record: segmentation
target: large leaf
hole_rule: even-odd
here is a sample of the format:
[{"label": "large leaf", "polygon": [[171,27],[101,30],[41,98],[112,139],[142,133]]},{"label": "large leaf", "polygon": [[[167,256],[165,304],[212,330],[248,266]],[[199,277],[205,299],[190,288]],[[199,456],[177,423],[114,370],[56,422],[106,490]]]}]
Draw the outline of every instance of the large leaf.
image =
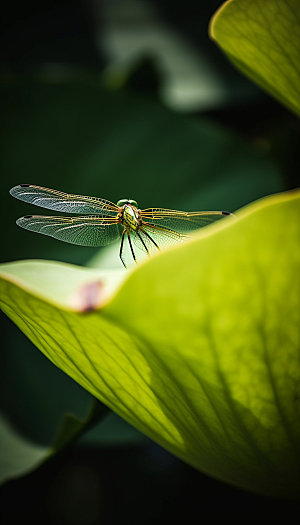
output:
[{"label": "large leaf", "polygon": [[[150,97],[139,97],[129,92],[110,93],[100,88],[98,77],[86,77],[79,73],[67,78],[54,68],[47,71],[46,80],[29,78],[3,82],[0,87],[2,108],[1,159],[2,163],[1,182],[3,194],[0,220],[5,226],[5,233],[2,237],[2,260],[35,258],[52,259],[81,264],[98,253],[93,249],[75,246],[42,236],[35,236],[16,227],[15,221],[18,216],[34,212],[34,207],[11,198],[8,192],[10,187],[21,182],[33,182],[63,190],[115,199],[130,195],[137,199],[141,206],[165,206],[186,209],[235,209],[266,194],[288,189],[266,150],[261,151],[249,146],[232,134],[207,120],[186,118],[168,111]],[[1,315],[2,354],[5,365],[0,383],[1,410],[17,430],[29,441],[49,446],[64,413],[73,412],[79,419],[87,412],[91,399],[88,393],[44,358],[10,321]],[[113,263],[120,264],[116,246],[114,255],[100,265],[111,268]],[[108,436],[108,429],[99,428],[98,433],[93,432],[94,442],[105,432]],[[93,265],[99,265],[99,259],[96,255]],[[50,389],[52,393],[50,400],[48,394]]]},{"label": "large leaf", "polygon": [[300,0],[263,0],[228,0],[217,12],[211,21],[211,35],[234,63],[240,69],[252,79],[300,116],[300,41],[299,37],[300,31]]},{"label": "large leaf", "polygon": [[[2,265],[1,296],[2,308],[44,353],[53,362],[126,420],[178,456],[197,468],[218,478],[245,488],[269,494],[296,497],[299,492],[300,425],[299,412],[300,386],[299,334],[300,198],[299,191],[262,200],[238,213],[237,219],[228,218],[202,231],[190,242],[162,253],[128,273],[123,284],[115,284],[114,274],[109,277],[101,271],[74,268],[54,263],[27,261]],[[63,296],[58,292],[65,275],[72,284]],[[90,286],[98,291],[90,302]],[[91,283],[86,286],[90,275]]]}]

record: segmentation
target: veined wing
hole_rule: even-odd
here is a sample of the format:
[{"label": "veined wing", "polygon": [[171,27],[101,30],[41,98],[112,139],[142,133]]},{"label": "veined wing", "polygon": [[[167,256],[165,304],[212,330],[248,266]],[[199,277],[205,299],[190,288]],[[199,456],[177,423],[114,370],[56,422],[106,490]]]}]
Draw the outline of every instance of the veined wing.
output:
[{"label": "veined wing", "polygon": [[22,184],[11,188],[10,194],[20,200],[45,208],[52,210],[70,213],[85,214],[96,214],[103,217],[108,216],[115,216],[118,212],[119,209],[116,204],[100,198],[77,195],[64,193],[56,190],[37,186],[35,185]]},{"label": "veined wing", "polygon": [[131,236],[135,245],[141,250],[149,253],[150,254],[156,251],[161,248],[171,245],[188,237],[188,236],[178,232],[169,229],[165,227],[155,225],[147,222],[142,225],[136,232],[131,232]]},{"label": "veined wing", "polygon": [[108,244],[119,238],[120,234],[118,220],[114,218],[104,218],[95,216],[77,217],[66,217],[44,216],[32,215],[21,217],[16,221],[19,226],[31,231],[41,233],[62,241],[78,245],[89,246],[103,246]]},{"label": "veined wing", "polygon": [[232,215],[230,212],[220,211],[187,212],[160,208],[149,208],[147,209],[141,210],[141,216],[144,222],[168,229],[173,230],[173,232],[182,232],[182,233],[198,229],[219,220],[225,216]]}]

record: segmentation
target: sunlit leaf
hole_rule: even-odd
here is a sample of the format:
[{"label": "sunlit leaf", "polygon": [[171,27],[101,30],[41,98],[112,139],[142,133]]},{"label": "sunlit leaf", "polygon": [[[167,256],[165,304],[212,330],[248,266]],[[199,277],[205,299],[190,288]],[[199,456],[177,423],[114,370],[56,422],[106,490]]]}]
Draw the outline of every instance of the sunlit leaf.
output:
[{"label": "sunlit leaf", "polygon": [[[0,212],[5,231],[2,240],[2,260],[37,258],[52,259],[83,265],[93,255],[93,264],[105,268],[122,267],[118,254],[119,244],[111,246],[112,252],[100,255],[93,248],[81,248],[46,237],[33,235],[16,227],[15,220],[22,215],[38,212],[34,207],[11,198],[8,191],[12,185],[27,182],[34,182],[57,189],[114,199],[131,196],[143,207],[152,206],[177,207],[188,210],[223,209],[233,210],[261,196],[283,190],[285,186],[279,172],[266,151],[258,151],[228,131],[206,120],[192,120],[167,110],[150,97],[139,97],[129,92],[108,92],[100,88],[98,77],[92,75],[88,78],[79,72],[71,78],[65,77],[59,67],[44,70],[43,78],[15,79],[1,84],[2,120],[1,146],[3,202]],[[80,419],[92,401],[88,393],[45,359],[12,323],[2,315],[0,333],[6,332],[1,350],[5,364],[5,373],[1,379],[1,409],[12,424],[27,441],[49,446],[63,415],[71,411]],[[66,292],[68,275],[63,269],[63,278],[55,288],[56,299]],[[57,275],[48,275],[49,290]],[[93,435],[102,437],[102,428]],[[38,270],[35,274],[38,287],[39,274]],[[52,391],[51,400],[47,394]]]},{"label": "sunlit leaf", "polygon": [[300,116],[300,41],[299,37],[300,31],[300,5],[299,0],[263,0],[228,0],[217,12],[211,21],[211,36],[225,52],[235,65],[267,91]]},{"label": "sunlit leaf", "polygon": [[[115,274],[108,278],[98,269],[97,280],[103,283],[102,301],[97,302],[97,309],[83,314],[74,298],[74,289],[80,289],[88,276],[94,282],[97,271],[68,267],[54,263],[25,261],[2,266],[1,295],[2,308],[44,353],[53,362],[100,400],[144,433],[195,467],[218,478],[241,487],[273,495],[296,496],[299,492],[300,423],[299,414],[300,385],[299,334],[300,197],[298,191],[259,201],[237,214],[237,219],[229,218],[204,230],[190,242],[154,257],[128,274],[120,288],[106,286]],[[65,271],[72,283],[64,297],[58,291]],[[52,288],[48,283],[51,274]]]}]

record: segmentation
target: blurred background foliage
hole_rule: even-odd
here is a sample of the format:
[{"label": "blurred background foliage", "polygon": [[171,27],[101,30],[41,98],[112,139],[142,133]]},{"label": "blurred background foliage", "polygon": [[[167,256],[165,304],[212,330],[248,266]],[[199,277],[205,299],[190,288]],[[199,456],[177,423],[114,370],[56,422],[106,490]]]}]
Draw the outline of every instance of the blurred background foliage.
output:
[{"label": "blurred background foliage", "polygon": [[[27,2],[17,6],[7,3],[4,8],[1,54],[1,98],[2,228],[2,262],[26,258],[54,259],[79,264],[99,264],[98,254],[92,249],[69,245],[17,229],[14,219],[33,210],[27,204],[11,199],[8,189],[18,183],[31,183],[75,193],[100,196],[115,201],[121,198],[135,198],[141,207],[154,206],[187,209],[225,209],[233,211],[262,196],[295,187],[298,181],[300,121],[237,71],[208,37],[208,21],[222,2],[217,0],[176,2],[169,0],[49,1],[38,4]],[[239,503],[268,511],[288,510],[285,504],[253,496],[210,479],[177,460],[111,413],[98,425],[81,437],[77,444],[32,474],[3,486],[3,524],[16,515],[45,523],[140,523],[143,511],[143,522],[162,521],[198,509],[198,493],[205,512],[217,499],[228,513]],[[24,441],[46,449],[53,443],[64,415],[70,413],[83,419],[94,402],[91,396],[46,360],[8,319],[1,317],[1,408],[3,420]],[[118,258],[102,258],[107,265]],[[15,497],[22,503],[18,508],[14,506]]]}]

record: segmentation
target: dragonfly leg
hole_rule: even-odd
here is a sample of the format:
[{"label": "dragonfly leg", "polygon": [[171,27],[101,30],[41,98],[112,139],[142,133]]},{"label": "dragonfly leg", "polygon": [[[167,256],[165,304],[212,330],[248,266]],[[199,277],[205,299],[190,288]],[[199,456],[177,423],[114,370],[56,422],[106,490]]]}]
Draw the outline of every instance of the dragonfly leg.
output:
[{"label": "dragonfly leg", "polygon": [[149,251],[144,241],[141,236],[138,232],[137,230],[136,233],[142,244],[144,248],[147,253],[148,257],[150,255]]},{"label": "dragonfly leg", "polygon": [[125,268],[126,268],[126,265],[122,257],[124,241],[124,235],[126,230],[124,229],[122,233],[122,235],[120,249],[119,255],[122,262]]},{"label": "dragonfly leg", "polygon": [[154,240],[147,232],[147,231],[142,228],[140,228],[143,233],[147,236],[156,247],[159,250],[160,249],[156,242]]},{"label": "dragonfly leg", "polygon": [[134,259],[135,263],[137,263],[135,255],[132,244],[130,236],[130,232],[128,230],[127,232],[128,240],[129,244],[133,259]]}]

